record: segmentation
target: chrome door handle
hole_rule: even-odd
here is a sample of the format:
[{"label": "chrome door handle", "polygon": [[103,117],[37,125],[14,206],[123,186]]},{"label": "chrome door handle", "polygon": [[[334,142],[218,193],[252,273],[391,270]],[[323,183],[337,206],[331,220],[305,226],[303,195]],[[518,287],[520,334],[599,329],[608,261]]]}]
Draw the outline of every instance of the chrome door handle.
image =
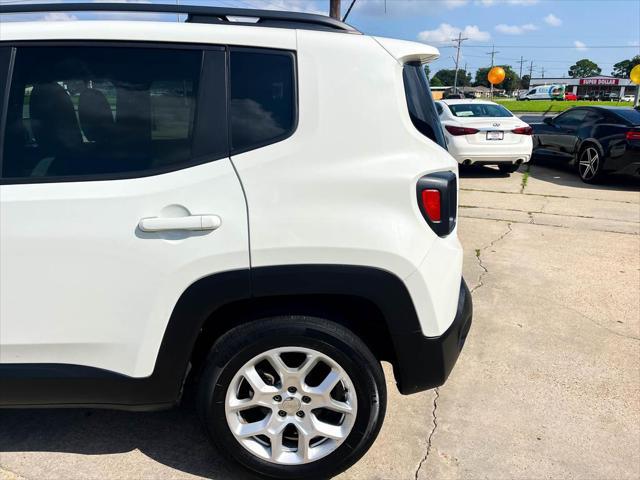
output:
[{"label": "chrome door handle", "polygon": [[221,218],[216,215],[191,215],[193,216],[173,217],[158,217],[144,218],[140,220],[138,226],[141,231],[148,232],[153,232],[179,230],[201,231],[214,230],[221,226]]}]

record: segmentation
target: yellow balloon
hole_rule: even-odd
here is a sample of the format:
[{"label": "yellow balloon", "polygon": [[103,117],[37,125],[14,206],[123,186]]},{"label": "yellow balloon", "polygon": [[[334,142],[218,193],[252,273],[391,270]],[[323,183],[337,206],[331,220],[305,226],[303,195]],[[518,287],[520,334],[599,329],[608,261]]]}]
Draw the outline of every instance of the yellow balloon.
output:
[{"label": "yellow balloon", "polygon": [[490,83],[494,85],[502,83],[505,78],[506,75],[504,69],[500,67],[493,67],[488,73],[488,79]]},{"label": "yellow balloon", "polygon": [[633,83],[640,85],[640,64],[638,64],[631,70],[630,74],[630,78]]}]

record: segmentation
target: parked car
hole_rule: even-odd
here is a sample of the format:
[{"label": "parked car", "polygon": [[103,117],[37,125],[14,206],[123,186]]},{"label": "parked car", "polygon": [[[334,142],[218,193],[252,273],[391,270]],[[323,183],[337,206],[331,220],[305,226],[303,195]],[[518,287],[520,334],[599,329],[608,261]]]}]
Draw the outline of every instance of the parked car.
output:
[{"label": "parked car", "polygon": [[635,100],[635,96],[633,95],[625,95],[621,97],[621,101],[624,102],[632,102]]},{"label": "parked car", "polygon": [[443,100],[435,103],[441,120],[448,149],[457,161],[464,165],[497,165],[500,171],[506,173],[516,172],[520,165],[529,161],[532,151],[532,130],[530,126],[521,120],[504,107],[493,102],[478,100]]},{"label": "parked car", "polygon": [[[280,478],[328,478],[353,465],[375,441],[386,411],[386,387],[380,360],[392,362],[398,390],[405,395],[442,385],[454,366],[472,322],[471,295],[462,277],[462,251],[457,236],[457,164],[447,150],[422,64],[438,58],[438,50],[422,43],[368,37],[342,22],[311,14],[141,3],[47,4],[47,11],[115,11],[184,14],[188,23],[134,21],[3,23],[0,32],[0,91],[6,92],[2,115],[4,129],[0,227],[2,334],[0,338],[0,407],[63,406],[150,410],[169,408],[180,401],[183,389],[195,385],[199,414],[219,451],[259,475]],[[3,4],[0,14],[35,12],[43,6]],[[257,17],[261,23],[227,21],[227,17]],[[72,99],[64,84],[83,84]]]},{"label": "parked car", "polygon": [[588,93],[586,93],[582,95],[578,95],[577,98],[579,100],[589,101],[590,100],[594,100],[597,98],[593,95]]},{"label": "parked car", "polygon": [[631,174],[640,174],[640,110],[626,107],[609,107],[591,106],[572,108],[553,118],[547,117],[542,124],[532,124],[534,135],[534,157],[568,162],[575,166],[581,179],[588,183],[595,183],[608,172],[619,172]]},{"label": "parked car", "polygon": [[620,99],[619,93],[615,92],[601,92],[598,96],[598,100],[601,101],[619,101]]},{"label": "parked car", "polygon": [[577,101],[578,99],[577,95],[573,93],[569,92],[565,92],[565,93],[564,97],[565,101]]},{"label": "parked car", "polygon": [[531,100],[564,100],[565,85],[554,84],[552,85],[545,85],[532,88],[523,94],[519,95],[518,100],[528,101]]}]

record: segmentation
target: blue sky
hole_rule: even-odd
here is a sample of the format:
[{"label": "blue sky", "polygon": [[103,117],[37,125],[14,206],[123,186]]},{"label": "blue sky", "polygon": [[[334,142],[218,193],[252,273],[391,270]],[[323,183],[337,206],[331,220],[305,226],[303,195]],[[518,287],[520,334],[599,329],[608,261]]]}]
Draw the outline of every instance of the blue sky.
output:
[{"label": "blue sky", "polygon": [[[438,46],[441,50],[441,58],[432,65],[432,73],[441,68],[453,68],[455,51],[450,40],[461,31],[470,40],[464,41],[460,64],[462,69],[466,63],[470,72],[490,64],[490,56],[486,54],[495,46],[497,64],[511,64],[517,72],[521,55],[526,61],[523,71],[528,74],[530,60],[534,63],[534,76],[541,76],[543,68],[545,77],[566,75],[569,66],[582,57],[592,59],[602,68],[604,74],[610,74],[614,63],[640,53],[640,0],[357,0],[347,21],[366,33],[419,41]],[[179,0],[184,4],[191,4],[306,11],[316,13],[327,13],[329,0]],[[0,4],[25,3],[18,0],[0,0]],[[352,0],[342,0],[343,15]],[[65,14],[48,15],[49,19],[63,19]],[[172,3],[171,0],[152,0],[157,3]],[[75,14],[75,18],[82,18],[84,14]]]}]

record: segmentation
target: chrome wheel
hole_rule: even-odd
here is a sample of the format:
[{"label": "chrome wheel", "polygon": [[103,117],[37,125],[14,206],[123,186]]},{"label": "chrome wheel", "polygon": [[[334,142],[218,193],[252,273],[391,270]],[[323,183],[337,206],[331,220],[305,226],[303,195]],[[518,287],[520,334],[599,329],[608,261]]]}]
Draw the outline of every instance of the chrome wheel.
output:
[{"label": "chrome wheel", "polygon": [[580,157],[578,167],[581,178],[588,181],[594,178],[598,174],[600,166],[600,162],[599,155],[598,151],[593,147],[587,147],[582,153]]},{"label": "chrome wheel", "polygon": [[296,465],[310,463],[328,455],[337,449],[348,436],[353,427],[357,412],[357,398],[351,379],[340,365],[325,354],[311,349],[299,347],[280,347],[260,354],[245,364],[236,374],[230,384],[225,397],[225,414],[230,431],[243,447],[263,460],[282,465]]}]

